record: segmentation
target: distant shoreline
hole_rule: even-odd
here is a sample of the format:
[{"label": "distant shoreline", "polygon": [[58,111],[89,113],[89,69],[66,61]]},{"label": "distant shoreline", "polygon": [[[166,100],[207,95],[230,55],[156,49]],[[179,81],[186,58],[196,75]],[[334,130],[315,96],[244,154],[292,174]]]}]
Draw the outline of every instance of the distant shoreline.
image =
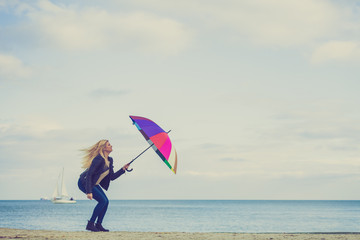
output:
[{"label": "distant shoreline", "polygon": [[[112,201],[360,201],[360,199],[322,199],[324,200],[318,199],[109,199]],[[43,201],[45,202],[50,201],[51,203],[51,199],[42,199],[38,198],[40,199],[0,199],[0,201]],[[87,201],[89,200],[84,197],[80,198],[75,198],[76,201]]]},{"label": "distant shoreline", "polygon": [[124,232],[120,231],[110,232],[99,232],[78,231],[72,232],[66,231],[44,230],[26,230],[22,229],[0,228],[0,239],[22,239],[39,240],[52,239],[56,240],[65,239],[69,240],[76,239],[84,240],[93,239],[107,239],[111,240],[120,239],[145,240],[167,239],[186,240],[191,239],[195,240],[197,239],[216,240],[221,239],[226,240],[230,239],[254,240],[301,240],[309,239],[316,240],[341,240],[345,239],[350,240],[355,240],[359,239],[360,232],[350,233],[330,232],[326,233],[202,233],[180,232]]}]

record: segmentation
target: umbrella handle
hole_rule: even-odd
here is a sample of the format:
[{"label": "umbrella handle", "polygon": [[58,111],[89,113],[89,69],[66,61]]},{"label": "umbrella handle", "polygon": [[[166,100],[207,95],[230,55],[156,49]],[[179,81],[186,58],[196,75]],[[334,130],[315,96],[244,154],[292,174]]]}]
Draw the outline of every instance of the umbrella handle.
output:
[{"label": "umbrella handle", "polygon": [[[134,171],[133,170],[133,168],[129,169],[124,169],[128,172]],[[134,159],[128,163],[129,165],[133,162],[134,162],[135,159]]]}]

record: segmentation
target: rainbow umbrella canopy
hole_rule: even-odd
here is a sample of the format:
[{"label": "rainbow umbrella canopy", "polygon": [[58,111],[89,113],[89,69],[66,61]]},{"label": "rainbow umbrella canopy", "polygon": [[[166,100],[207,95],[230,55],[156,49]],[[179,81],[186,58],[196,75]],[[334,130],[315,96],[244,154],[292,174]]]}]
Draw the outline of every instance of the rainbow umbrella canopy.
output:
[{"label": "rainbow umbrella canopy", "polygon": [[133,123],[142,134],[147,141],[150,145],[154,150],[160,157],[167,166],[176,174],[177,166],[177,154],[175,149],[168,135],[169,132],[165,132],[161,127],[151,120],[143,117],[137,116],[130,116]]}]

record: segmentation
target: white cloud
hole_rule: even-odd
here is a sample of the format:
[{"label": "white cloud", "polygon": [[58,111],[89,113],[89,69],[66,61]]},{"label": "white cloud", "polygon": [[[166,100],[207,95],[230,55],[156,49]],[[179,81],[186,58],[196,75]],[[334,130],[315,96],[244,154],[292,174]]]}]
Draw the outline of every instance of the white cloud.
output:
[{"label": "white cloud", "polygon": [[62,126],[56,122],[43,116],[37,116],[23,116],[21,121],[8,123],[0,123],[0,134],[1,132],[0,143],[3,145],[9,145],[16,144],[20,141],[27,139],[33,139],[39,137],[47,136],[51,131],[57,131],[62,129]]},{"label": "white cloud", "polygon": [[0,77],[3,79],[8,79],[12,80],[13,79],[29,77],[31,74],[31,69],[23,64],[22,61],[15,57],[11,55],[8,55],[0,54]]},{"label": "white cloud", "polygon": [[356,59],[360,60],[360,42],[356,41],[330,41],[316,48],[313,53],[311,57],[311,62],[314,63],[322,63],[330,61],[343,61],[356,60]]},{"label": "white cloud", "polygon": [[62,126],[55,121],[43,116],[38,116],[34,115],[32,116],[27,116],[23,117],[23,119],[22,126],[23,126],[31,133],[35,135],[44,135],[48,133],[50,131],[58,130],[62,129]]},{"label": "white cloud", "polygon": [[187,47],[191,40],[191,33],[185,26],[178,22],[169,18],[160,17],[146,12],[132,12],[128,13],[116,12],[110,12],[106,10],[93,8],[77,9],[71,6],[56,5],[46,0],[41,0],[36,9],[29,10],[27,13],[31,23],[29,25],[32,30],[38,33],[44,44],[53,44],[54,46],[69,50],[87,50],[91,49],[124,48],[130,44],[136,49],[144,51],[159,52],[163,54],[175,54]]},{"label": "white cloud", "polygon": [[172,12],[179,15],[184,15],[201,19],[209,31],[220,30],[229,30],[233,32],[232,37],[236,39],[243,38],[262,45],[291,46],[306,44],[322,37],[332,35],[336,30],[341,18],[341,13],[339,9],[328,1],[320,0],[316,1],[310,0],[299,1],[277,0],[245,0],[241,1],[229,0],[221,2],[207,1],[181,1],[176,3],[162,0],[146,1],[137,1],[138,6],[148,6],[152,8],[166,12]]},{"label": "white cloud", "polygon": [[90,93],[90,96],[97,98],[115,97],[123,96],[129,93],[129,91],[123,90],[118,90],[110,89],[100,88],[95,90]]},{"label": "white cloud", "polygon": [[325,1],[313,1],[309,0],[303,1],[272,0],[273,1],[254,0],[249,1],[242,1],[235,5],[235,7],[231,4],[231,8],[227,7],[220,10],[221,11],[214,10],[214,14],[220,20],[225,22],[253,41],[260,44],[282,46],[289,46],[305,44],[330,33],[334,27],[334,23],[338,18],[336,9]]}]

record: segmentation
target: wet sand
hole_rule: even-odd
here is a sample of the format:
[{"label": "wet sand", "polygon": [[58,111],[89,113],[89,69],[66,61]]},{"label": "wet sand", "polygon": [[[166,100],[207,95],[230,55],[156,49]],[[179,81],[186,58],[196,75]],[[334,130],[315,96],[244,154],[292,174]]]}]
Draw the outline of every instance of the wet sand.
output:
[{"label": "wet sand", "polygon": [[196,233],[174,232],[123,232],[119,231],[113,232],[99,232],[101,233],[84,231],[74,232],[57,231],[45,230],[26,230],[16,229],[0,228],[0,239],[19,239],[42,240],[49,240],[53,239],[58,240],[62,239],[77,240],[89,240],[93,239],[110,240],[126,239],[137,240],[163,240],[167,239],[174,240],[227,240],[235,239],[250,240],[324,240],[360,240],[360,233],[298,233],[294,234],[290,233],[214,233]]}]

